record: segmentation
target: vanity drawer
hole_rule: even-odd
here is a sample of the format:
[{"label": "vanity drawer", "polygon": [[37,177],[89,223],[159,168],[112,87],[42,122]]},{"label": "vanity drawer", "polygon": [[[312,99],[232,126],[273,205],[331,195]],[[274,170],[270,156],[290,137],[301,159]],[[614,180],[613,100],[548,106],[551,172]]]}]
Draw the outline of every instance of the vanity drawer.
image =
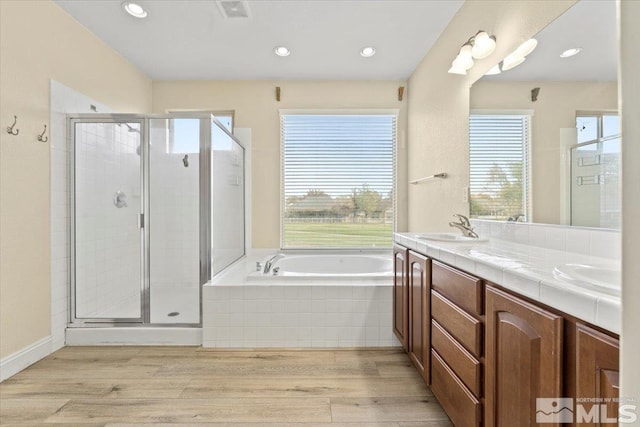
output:
[{"label": "vanity drawer", "polygon": [[453,423],[456,427],[479,426],[482,419],[482,409],[481,404],[478,400],[466,387],[441,358],[436,351],[432,350],[431,355],[431,379],[432,377],[431,389],[437,399]]},{"label": "vanity drawer", "polygon": [[444,295],[453,302],[469,312],[481,316],[484,312],[482,280],[445,265],[436,261],[432,261],[432,288]]},{"label": "vanity drawer", "polygon": [[432,290],[431,293],[431,312],[432,318],[438,322],[452,337],[460,343],[473,355],[479,359],[482,349],[482,322],[470,315],[437,292]]},{"label": "vanity drawer", "polygon": [[434,320],[432,323],[432,329],[431,333],[432,347],[450,367],[460,379],[470,390],[477,397],[481,396],[481,363],[466,350]]}]

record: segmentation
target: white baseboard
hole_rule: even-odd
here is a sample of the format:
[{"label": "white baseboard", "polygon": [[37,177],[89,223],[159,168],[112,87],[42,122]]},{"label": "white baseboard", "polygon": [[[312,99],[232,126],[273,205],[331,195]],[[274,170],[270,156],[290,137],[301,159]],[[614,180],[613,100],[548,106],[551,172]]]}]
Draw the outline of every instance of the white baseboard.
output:
[{"label": "white baseboard", "polygon": [[28,346],[21,350],[6,357],[0,361],[0,381],[3,381],[19,372],[50,354],[51,354],[51,337],[48,336]]}]

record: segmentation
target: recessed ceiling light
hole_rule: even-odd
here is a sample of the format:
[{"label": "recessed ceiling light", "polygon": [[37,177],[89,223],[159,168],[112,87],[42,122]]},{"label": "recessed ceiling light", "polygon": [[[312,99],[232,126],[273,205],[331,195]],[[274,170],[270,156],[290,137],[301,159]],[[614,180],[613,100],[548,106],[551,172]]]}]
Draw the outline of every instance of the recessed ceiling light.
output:
[{"label": "recessed ceiling light", "polygon": [[360,54],[361,56],[366,57],[371,57],[376,53],[376,49],[373,47],[365,47],[361,49]]},{"label": "recessed ceiling light", "polygon": [[560,56],[562,58],[568,58],[576,55],[581,52],[582,48],[570,48],[572,49],[568,49],[561,53]]},{"label": "recessed ceiling light", "polygon": [[139,4],[132,2],[126,1],[122,3],[122,5],[123,9],[132,16],[138,18],[145,18],[148,16],[148,12],[141,6]]},{"label": "recessed ceiling light", "polygon": [[279,46],[273,49],[276,55],[283,57],[289,56],[291,52],[290,51],[287,47],[283,46]]}]

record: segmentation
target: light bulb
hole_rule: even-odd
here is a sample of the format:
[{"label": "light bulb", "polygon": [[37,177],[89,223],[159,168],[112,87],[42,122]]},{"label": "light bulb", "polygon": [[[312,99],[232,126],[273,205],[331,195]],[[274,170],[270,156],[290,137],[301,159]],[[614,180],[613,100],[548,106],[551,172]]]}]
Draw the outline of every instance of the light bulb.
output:
[{"label": "light bulb", "polygon": [[482,59],[488,57],[492,53],[493,53],[496,47],[496,41],[494,36],[490,36],[486,31],[481,31],[473,38],[473,46],[471,50],[472,56],[477,59]]},{"label": "light bulb", "polygon": [[453,65],[457,67],[462,67],[466,70],[470,69],[474,64],[473,58],[471,53],[472,47],[470,44],[464,44],[461,49],[459,53],[453,62]]},{"label": "light bulb", "polygon": [[527,56],[536,48],[537,44],[537,40],[532,38],[528,40],[523,43],[517,48],[515,52],[516,52],[518,56],[525,57]]}]

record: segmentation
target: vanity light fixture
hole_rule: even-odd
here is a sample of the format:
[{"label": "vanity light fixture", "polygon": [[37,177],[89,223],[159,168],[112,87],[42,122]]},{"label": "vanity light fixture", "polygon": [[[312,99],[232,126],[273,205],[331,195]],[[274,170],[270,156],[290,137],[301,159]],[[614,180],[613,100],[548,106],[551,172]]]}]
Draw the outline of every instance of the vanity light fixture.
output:
[{"label": "vanity light fixture", "polygon": [[123,9],[132,16],[136,18],[145,18],[148,16],[148,12],[140,5],[134,2],[126,1],[122,3]]},{"label": "vanity light fixture", "polygon": [[290,51],[287,47],[283,46],[279,46],[275,48],[274,49],[275,54],[281,57],[285,57],[289,56],[291,52]]},{"label": "vanity light fixture", "polygon": [[474,63],[474,59],[482,59],[488,57],[496,49],[496,37],[481,30],[469,39],[461,48],[458,54],[452,63],[451,68],[447,71],[452,74],[466,75],[466,71],[473,67]]},{"label": "vanity light fixture", "polygon": [[561,53],[560,56],[562,58],[568,58],[576,55],[582,51],[582,48],[578,47],[579,48],[574,48],[568,49]]},{"label": "vanity light fixture", "polygon": [[373,47],[365,47],[361,49],[360,54],[363,57],[371,57],[376,54],[376,49]]}]

